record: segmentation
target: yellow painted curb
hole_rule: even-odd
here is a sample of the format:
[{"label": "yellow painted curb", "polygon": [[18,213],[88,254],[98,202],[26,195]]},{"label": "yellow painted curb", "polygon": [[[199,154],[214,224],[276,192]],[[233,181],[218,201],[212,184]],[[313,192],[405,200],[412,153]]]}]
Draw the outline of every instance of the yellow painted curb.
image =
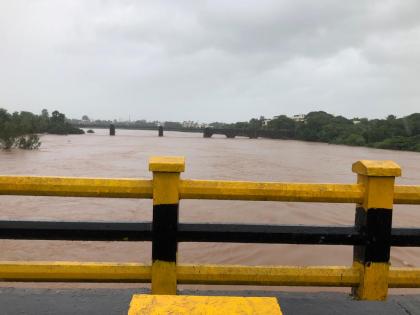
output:
[{"label": "yellow painted curb", "polygon": [[282,315],[277,299],[272,297],[239,297],[215,296],[157,295],[134,295],[131,301],[128,315],[165,315],[169,314],[178,315],[215,315],[219,314],[226,315],[278,315]]}]

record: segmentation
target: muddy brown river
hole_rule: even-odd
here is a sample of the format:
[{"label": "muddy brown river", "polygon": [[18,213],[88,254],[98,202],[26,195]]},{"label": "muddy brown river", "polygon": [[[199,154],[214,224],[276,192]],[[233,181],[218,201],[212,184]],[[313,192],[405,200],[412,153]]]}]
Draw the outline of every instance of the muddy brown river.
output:
[{"label": "muddy brown river", "polygon": [[[361,159],[394,159],[402,168],[404,175],[396,180],[398,184],[420,184],[420,153],[393,151],[284,140],[252,139],[243,138],[227,139],[221,135],[205,140],[201,134],[166,132],[163,138],[157,137],[157,131],[118,130],[115,137],[108,136],[108,131],[97,129],[95,134],[65,136],[45,135],[41,137],[42,145],[39,151],[13,150],[9,152],[0,151],[0,175],[39,175],[126,178],[150,178],[152,174],[148,170],[148,157],[158,155],[181,155],[186,157],[186,171],[182,174],[182,178],[321,183],[354,183],[357,176],[350,171],[352,163]],[[355,204],[328,204],[273,202],[182,200],[180,204],[180,222],[217,222],[232,223],[350,225],[354,220]],[[258,265],[352,265],[352,248],[348,246],[277,245],[251,244],[181,243],[178,252],[179,261],[183,263],[212,263]],[[0,219],[51,220],[139,221],[152,219],[152,202],[147,200],[84,198],[0,196]],[[151,263],[151,243],[116,242],[24,241],[0,240],[0,260],[58,260]],[[393,226],[420,227],[420,206],[404,206],[398,205],[394,207]],[[393,266],[420,266],[420,249],[410,248],[391,248],[391,262]]]}]

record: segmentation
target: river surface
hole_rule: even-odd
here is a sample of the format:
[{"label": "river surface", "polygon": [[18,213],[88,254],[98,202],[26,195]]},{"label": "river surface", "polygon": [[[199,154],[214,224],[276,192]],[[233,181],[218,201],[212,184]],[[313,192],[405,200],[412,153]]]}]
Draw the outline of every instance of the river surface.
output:
[{"label": "river surface", "polygon": [[[223,136],[214,136],[207,140],[197,133],[165,132],[165,137],[157,138],[157,131],[117,130],[116,137],[110,137],[107,130],[97,129],[94,134],[64,136],[42,135],[42,147],[36,151],[13,150],[9,152],[0,151],[0,175],[38,175],[125,178],[152,178],[148,168],[148,157],[162,155],[181,155],[186,157],[186,171],[182,174],[182,178],[320,183],[355,183],[356,175],[351,172],[351,164],[359,159],[394,160],[402,167],[403,176],[397,179],[398,184],[420,184],[420,153],[383,150],[286,140],[254,139],[241,138],[227,139]],[[355,204],[333,204],[264,202],[182,200],[180,204],[180,222],[222,222],[274,224],[350,225],[354,223]],[[258,265],[352,265],[352,248],[348,246],[281,245],[247,244],[180,243],[178,254],[181,263],[212,263]],[[151,220],[152,210],[152,200],[44,197],[0,196],[0,220],[53,220],[136,221]],[[0,260],[58,260],[151,263],[151,244],[139,242],[100,242],[26,241],[0,240]],[[396,205],[394,209],[393,226],[411,226],[420,227],[420,206],[406,206]],[[420,266],[420,248],[391,248],[391,262],[393,266]]]}]

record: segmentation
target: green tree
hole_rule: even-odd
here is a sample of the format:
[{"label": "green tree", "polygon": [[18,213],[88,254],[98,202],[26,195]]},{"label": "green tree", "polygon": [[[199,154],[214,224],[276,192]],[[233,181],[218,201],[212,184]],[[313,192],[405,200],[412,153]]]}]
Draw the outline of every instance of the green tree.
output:
[{"label": "green tree", "polygon": [[65,115],[55,110],[50,118],[47,110],[43,110],[39,116],[29,112],[24,111],[11,114],[7,112],[7,110],[0,108],[0,148],[7,149],[14,147],[24,149],[38,149],[41,143],[38,135],[36,134],[47,132],[55,134],[84,133],[83,130],[74,127],[67,122],[66,123]]}]

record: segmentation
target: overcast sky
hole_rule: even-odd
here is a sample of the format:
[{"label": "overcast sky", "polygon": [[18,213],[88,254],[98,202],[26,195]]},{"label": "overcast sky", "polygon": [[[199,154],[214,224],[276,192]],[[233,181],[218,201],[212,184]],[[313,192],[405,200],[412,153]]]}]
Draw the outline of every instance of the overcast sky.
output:
[{"label": "overcast sky", "polygon": [[160,120],[237,121],[261,116],[289,115],[321,110],[350,117],[384,117],[391,113],[401,116],[420,111],[420,0],[339,1],[335,0],[281,1],[277,0],[239,1],[190,1],[24,0],[0,1],[0,106],[12,111],[26,110],[40,113],[42,108],[57,109],[73,119],[85,114],[95,119],[137,119]]}]

